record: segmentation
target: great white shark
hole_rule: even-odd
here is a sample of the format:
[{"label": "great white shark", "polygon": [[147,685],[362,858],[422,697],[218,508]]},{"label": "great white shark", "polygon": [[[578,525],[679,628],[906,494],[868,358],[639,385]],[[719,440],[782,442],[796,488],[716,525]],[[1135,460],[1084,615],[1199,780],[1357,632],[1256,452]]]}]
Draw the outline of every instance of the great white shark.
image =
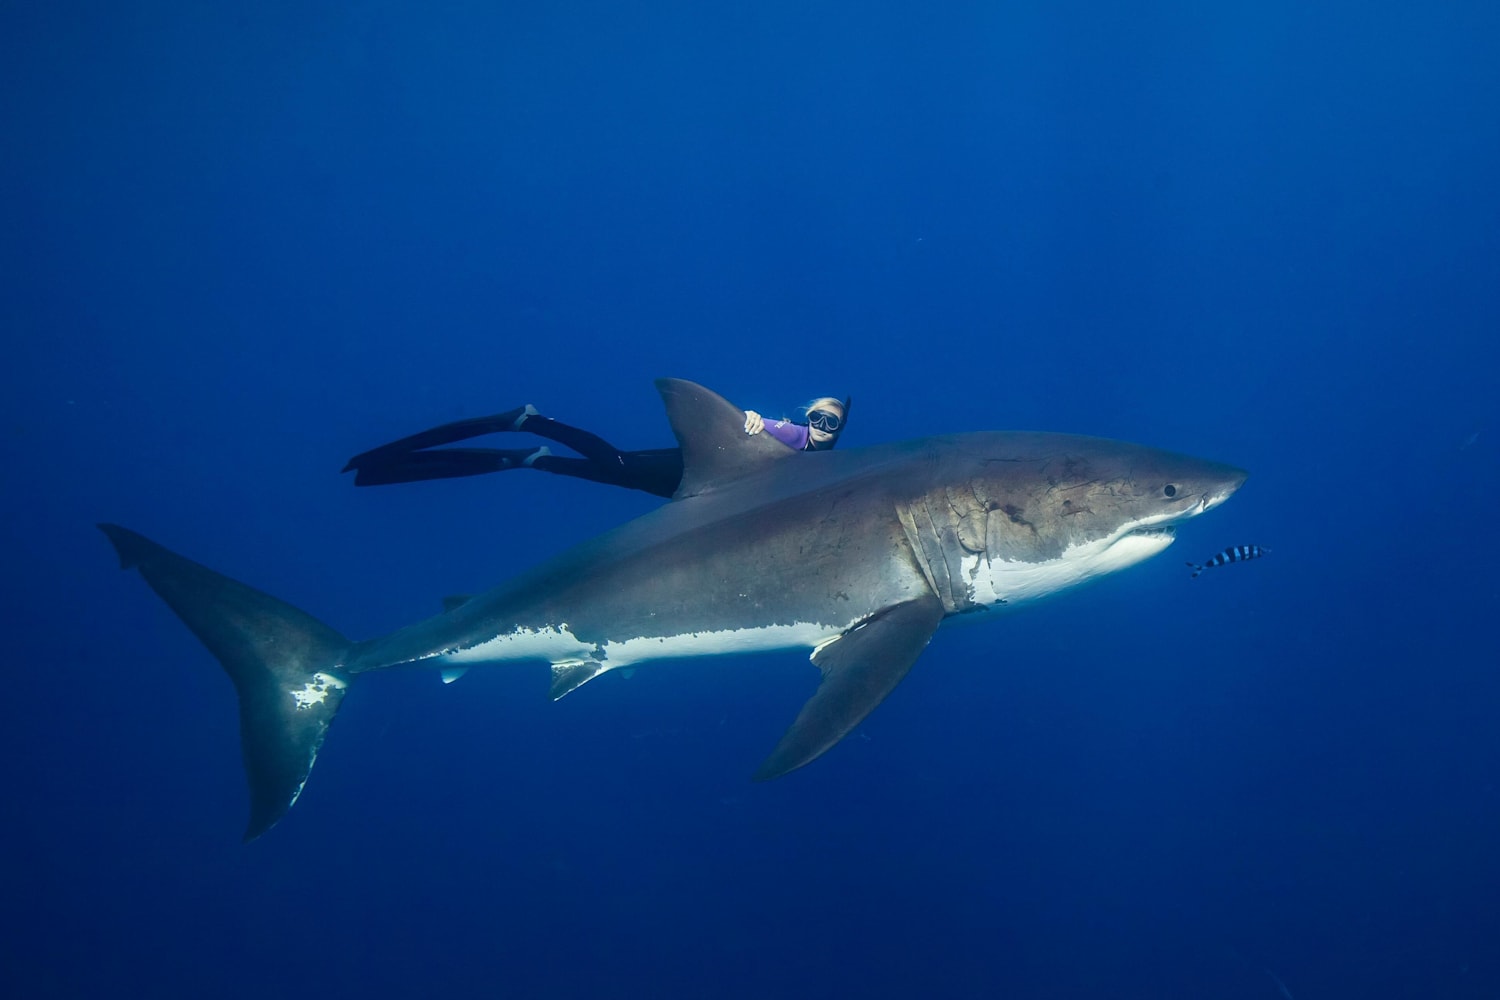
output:
[{"label": "great white shark", "polygon": [[272,828],[299,797],[340,703],[357,676],[394,667],[430,666],[451,676],[476,664],[545,661],[551,665],[554,700],[609,670],[654,660],[797,648],[809,649],[822,681],[754,777],[775,778],[818,758],[855,727],[904,677],[939,626],[949,620],[986,618],[1136,564],[1169,546],[1178,525],[1219,505],[1246,481],[1241,469],[1135,444],[1055,433],[982,432],[941,436],[840,451],[797,454],[766,435],[746,436],[742,410],[691,381],[664,379],[656,383],[684,455],[683,481],[673,501],[432,617],[378,638],[353,642],[301,610],[189,560],[124,527],[101,524],[125,568],[135,568],[222,664],[238,693],[243,758],[251,796],[246,841]]}]

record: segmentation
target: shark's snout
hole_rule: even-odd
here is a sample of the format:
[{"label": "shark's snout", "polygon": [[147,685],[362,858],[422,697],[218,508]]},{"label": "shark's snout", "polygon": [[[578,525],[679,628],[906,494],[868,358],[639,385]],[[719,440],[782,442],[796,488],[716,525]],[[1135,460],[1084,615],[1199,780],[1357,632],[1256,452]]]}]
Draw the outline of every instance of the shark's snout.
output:
[{"label": "shark's snout", "polygon": [[1248,479],[1249,473],[1245,470],[1230,466],[1220,466],[1209,480],[1208,488],[1203,491],[1203,502],[1200,512],[1205,512],[1221,504],[1235,493]]}]

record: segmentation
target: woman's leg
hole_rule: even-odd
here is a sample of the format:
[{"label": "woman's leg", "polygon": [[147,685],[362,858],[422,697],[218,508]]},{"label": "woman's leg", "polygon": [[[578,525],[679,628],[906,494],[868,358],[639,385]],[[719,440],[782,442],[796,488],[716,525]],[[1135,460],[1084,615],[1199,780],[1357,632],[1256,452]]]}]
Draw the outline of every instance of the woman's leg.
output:
[{"label": "woman's leg", "polygon": [[624,452],[615,452],[612,458],[600,461],[590,457],[581,459],[552,455],[538,456],[525,463],[538,470],[642,491],[667,499],[673,496],[682,478],[683,466],[681,451],[675,448]]},{"label": "woman's leg", "polygon": [[[453,422],[412,435],[357,455],[348,462],[343,471],[356,470],[356,486],[370,486],[477,475],[524,467],[643,491],[670,499],[681,480],[682,461],[679,449],[658,449],[624,452],[595,434],[541,415],[530,404],[505,413]],[[488,433],[525,432],[562,444],[585,457],[579,458],[553,455],[547,447],[511,450],[439,447]]]},{"label": "woman's leg", "polygon": [[529,405],[503,413],[464,420],[442,425],[375,448],[351,458],[342,471],[346,472],[386,462],[393,458],[487,434],[516,430],[527,417],[535,414],[535,408]]},{"label": "woman's leg", "polygon": [[529,404],[514,422],[516,430],[533,434],[566,446],[586,458],[602,465],[618,464],[623,453],[616,447],[597,435],[538,413]]},{"label": "woman's leg", "polygon": [[356,467],[355,485],[361,487],[471,476],[523,467],[551,453],[546,447],[511,450],[463,448],[427,450],[394,455]]}]

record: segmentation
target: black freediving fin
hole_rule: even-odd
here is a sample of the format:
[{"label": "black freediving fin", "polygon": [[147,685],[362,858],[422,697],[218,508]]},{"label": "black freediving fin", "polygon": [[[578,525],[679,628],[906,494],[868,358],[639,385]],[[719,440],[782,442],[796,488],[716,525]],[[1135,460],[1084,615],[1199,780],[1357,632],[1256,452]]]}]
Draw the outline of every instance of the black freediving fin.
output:
[{"label": "black freediving fin", "polygon": [[351,465],[356,474],[355,485],[362,487],[475,476],[522,467],[528,458],[539,452],[547,453],[546,447],[521,449],[452,448],[362,457],[358,466]]},{"label": "black freediving fin", "polygon": [[350,459],[342,471],[347,472],[365,465],[383,464],[393,457],[489,434],[517,430],[517,424],[534,410],[524,406],[502,413],[457,421],[435,427],[386,444],[359,454]]},{"label": "black freediving fin", "polygon": [[902,681],[944,617],[942,602],[932,594],[886,608],[814,653],[812,661],[822,669],[823,679],[816,693],[806,704],[779,743],[753,776],[756,781],[773,779],[805,765],[826,752],[864,719]]}]

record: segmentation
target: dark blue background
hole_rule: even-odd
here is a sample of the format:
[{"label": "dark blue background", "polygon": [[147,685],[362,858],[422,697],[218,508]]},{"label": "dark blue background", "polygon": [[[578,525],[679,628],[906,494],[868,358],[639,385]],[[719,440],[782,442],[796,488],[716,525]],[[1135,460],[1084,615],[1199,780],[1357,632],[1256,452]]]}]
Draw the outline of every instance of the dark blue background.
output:
[{"label": "dark blue background", "polygon": [[[59,3],[6,4],[1,15],[0,460],[5,580],[1,972],[12,996],[932,996],[1266,998],[1327,998],[1500,996],[1500,690],[1494,645],[1500,294],[1500,7],[1493,3],[547,4]],[[1254,476],[1232,503],[1187,529],[1166,557],[1002,623],[939,636],[896,696],[818,765],[766,786],[746,780],[815,684],[797,654],[661,664],[548,704],[542,665],[477,672],[449,689],[424,672],[371,678],[351,695],[301,802],[281,827],[247,848],[233,693],[212,660],[138,579],[120,573],[93,521],[115,520],[288,600],[357,638],[433,613],[442,594],[479,589],[653,506],[652,498],[529,473],[359,492],[336,472],[347,455],[424,426],[530,402],[632,448],[670,443],[650,379],[689,377],[775,416],[824,391],[856,397],[846,447],[950,430],[1035,427],[1132,439],[1239,464]],[[1273,546],[1271,558],[1189,580],[1182,563],[1244,541]]]}]

